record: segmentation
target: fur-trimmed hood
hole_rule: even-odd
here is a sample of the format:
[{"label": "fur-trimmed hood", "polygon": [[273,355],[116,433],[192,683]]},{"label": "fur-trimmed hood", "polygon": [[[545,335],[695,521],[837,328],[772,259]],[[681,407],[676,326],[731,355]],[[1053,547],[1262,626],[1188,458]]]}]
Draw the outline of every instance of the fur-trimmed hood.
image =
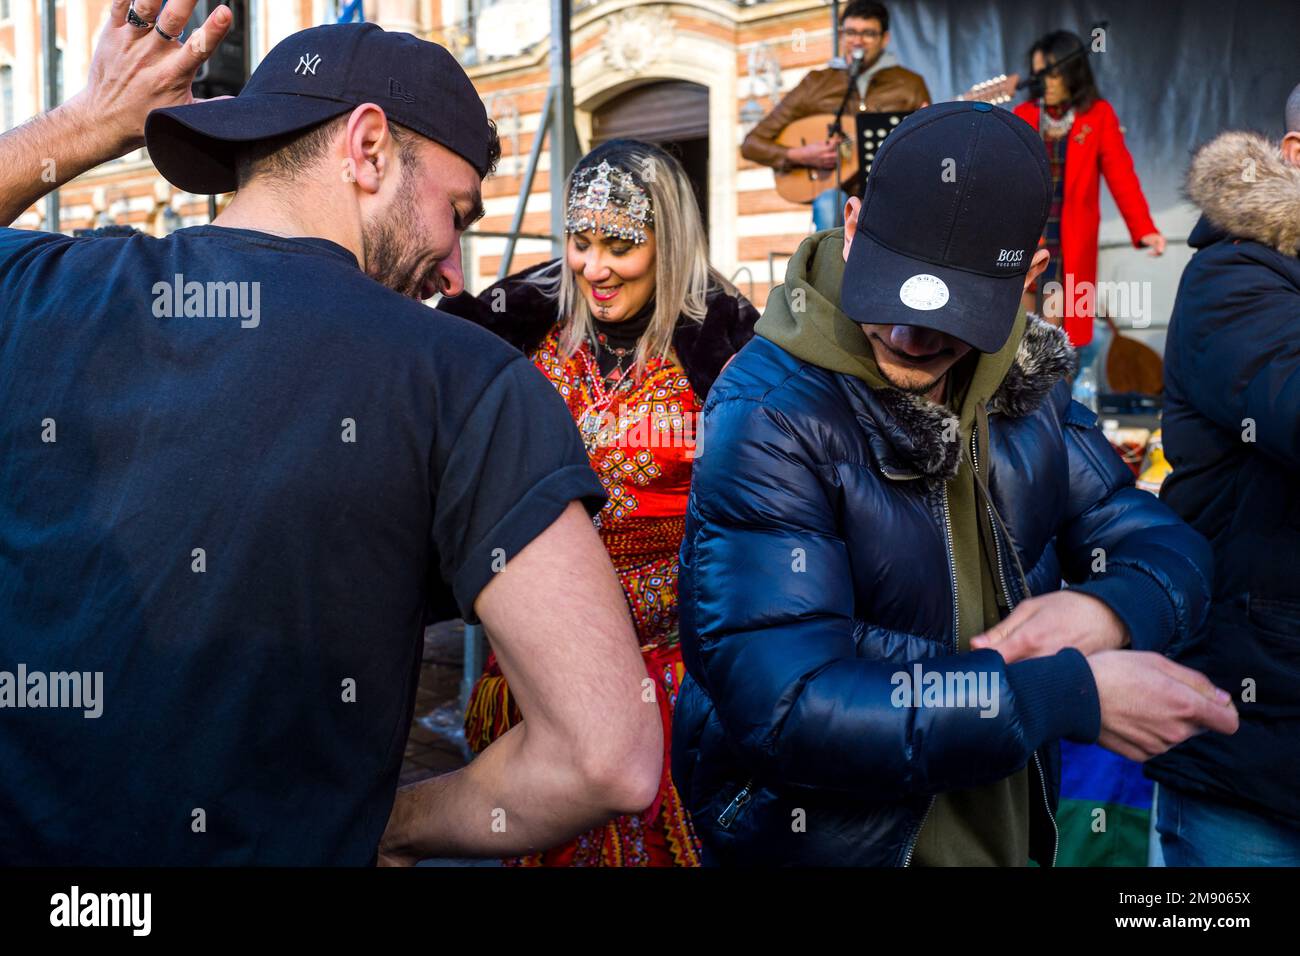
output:
[{"label": "fur-trimmed hood", "polygon": [[800,360],[849,377],[856,400],[874,421],[868,438],[881,467],[933,479],[952,479],[957,473],[965,442],[953,441],[951,422],[956,416],[962,434],[968,434],[980,405],[990,413],[1022,418],[1035,410],[1054,385],[1073,370],[1076,355],[1065,332],[1032,315],[1017,316],[1007,341],[996,353],[977,353],[961,408],[954,409],[892,387],[880,372],[861,328],[839,309],[839,294],[844,271],[843,228],[819,232],[805,239],[787,265],[785,282],[774,289],[755,331]]},{"label": "fur-trimmed hood", "polygon": [[[952,410],[922,397],[893,388],[873,389],[871,394],[884,412],[891,449],[901,460],[897,463],[927,478],[947,480],[956,476],[965,444],[944,439],[945,433],[951,430]],[[1077,364],[1077,354],[1064,331],[1031,314],[1011,365],[987,406],[988,413],[1017,418],[1027,416],[1036,410],[1052,389],[1062,378],[1073,374]]]},{"label": "fur-trimmed hood", "polygon": [[1285,255],[1296,255],[1300,247],[1300,169],[1286,163],[1277,144],[1253,133],[1233,131],[1224,133],[1200,148],[1193,157],[1186,179],[1185,190],[1187,197],[1200,208],[1211,223],[1230,235],[1267,245]]}]

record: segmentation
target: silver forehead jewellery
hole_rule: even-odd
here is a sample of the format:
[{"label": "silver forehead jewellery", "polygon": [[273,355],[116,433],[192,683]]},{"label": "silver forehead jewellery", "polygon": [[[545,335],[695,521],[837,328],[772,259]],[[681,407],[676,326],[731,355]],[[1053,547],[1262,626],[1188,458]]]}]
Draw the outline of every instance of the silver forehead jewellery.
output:
[{"label": "silver forehead jewellery", "polygon": [[572,233],[595,229],[605,236],[629,240],[638,245],[647,241],[646,228],[653,228],[654,220],[650,197],[644,188],[626,171],[603,160],[598,166],[585,168],[574,175],[566,211],[566,231]]}]

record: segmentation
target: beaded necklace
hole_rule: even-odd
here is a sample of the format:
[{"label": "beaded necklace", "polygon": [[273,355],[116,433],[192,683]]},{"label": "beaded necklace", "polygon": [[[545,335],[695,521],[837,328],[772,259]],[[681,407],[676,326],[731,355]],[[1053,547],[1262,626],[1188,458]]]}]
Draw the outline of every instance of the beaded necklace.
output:
[{"label": "beaded necklace", "polygon": [[1051,139],[1057,139],[1067,134],[1072,127],[1075,119],[1075,110],[1071,107],[1059,116],[1053,116],[1051,110],[1060,108],[1047,107],[1045,103],[1040,111],[1040,127],[1043,137]]},{"label": "beaded necklace", "polygon": [[[593,363],[590,350],[584,347],[580,352],[584,365],[594,402],[585,409],[577,423],[589,458],[594,456],[599,446],[599,439],[605,423],[605,413],[617,396],[628,391],[635,381],[629,370],[623,369],[622,362],[628,356],[634,354],[634,349],[611,350],[618,357],[619,363],[614,372],[608,377],[601,374],[598,367]],[[606,388],[607,380],[614,380],[613,388]]]}]

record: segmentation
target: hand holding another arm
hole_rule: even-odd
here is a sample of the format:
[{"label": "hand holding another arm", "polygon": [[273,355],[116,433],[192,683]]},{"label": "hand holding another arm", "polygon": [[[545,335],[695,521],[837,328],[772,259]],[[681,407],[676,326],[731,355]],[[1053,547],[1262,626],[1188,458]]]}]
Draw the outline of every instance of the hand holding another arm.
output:
[{"label": "hand holding another arm", "polygon": [[1098,744],[1131,760],[1145,761],[1206,730],[1230,734],[1237,730],[1238,715],[1228,693],[1214,686],[1204,675],[1155,653],[1137,651],[1115,652],[1128,643],[1128,632],[1117,615],[1097,597],[1067,590],[1025,600],[998,626],[972,640],[972,649],[991,648],[1000,651],[1007,663],[1052,655],[1069,646],[1086,655],[1097,686],[1101,712],[1101,731]]},{"label": "hand holding another arm", "polygon": [[1010,615],[988,631],[971,639],[971,649],[991,648],[1000,652],[1008,664],[1029,658],[1053,655],[1065,647],[1074,647],[1086,656],[1097,652],[1125,647],[1130,642],[1127,629],[1120,618],[1101,599],[1079,591],[1063,590],[1029,598],[1017,605]]}]

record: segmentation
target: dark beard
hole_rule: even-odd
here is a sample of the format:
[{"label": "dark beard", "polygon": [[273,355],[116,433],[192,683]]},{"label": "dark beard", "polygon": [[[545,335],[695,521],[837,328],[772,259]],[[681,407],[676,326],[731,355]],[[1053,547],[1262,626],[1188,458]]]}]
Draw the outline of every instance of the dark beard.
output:
[{"label": "dark beard", "polygon": [[425,273],[421,268],[421,256],[414,243],[408,240],[400,224],[414,222],[415,210],[415,197],[413,177],[404,173],[402,183],[385,220],[366,224],[363,228],[363,246],[366,258],[366,271],[369,276],[389,288],[406,297],[420,300]]}]

